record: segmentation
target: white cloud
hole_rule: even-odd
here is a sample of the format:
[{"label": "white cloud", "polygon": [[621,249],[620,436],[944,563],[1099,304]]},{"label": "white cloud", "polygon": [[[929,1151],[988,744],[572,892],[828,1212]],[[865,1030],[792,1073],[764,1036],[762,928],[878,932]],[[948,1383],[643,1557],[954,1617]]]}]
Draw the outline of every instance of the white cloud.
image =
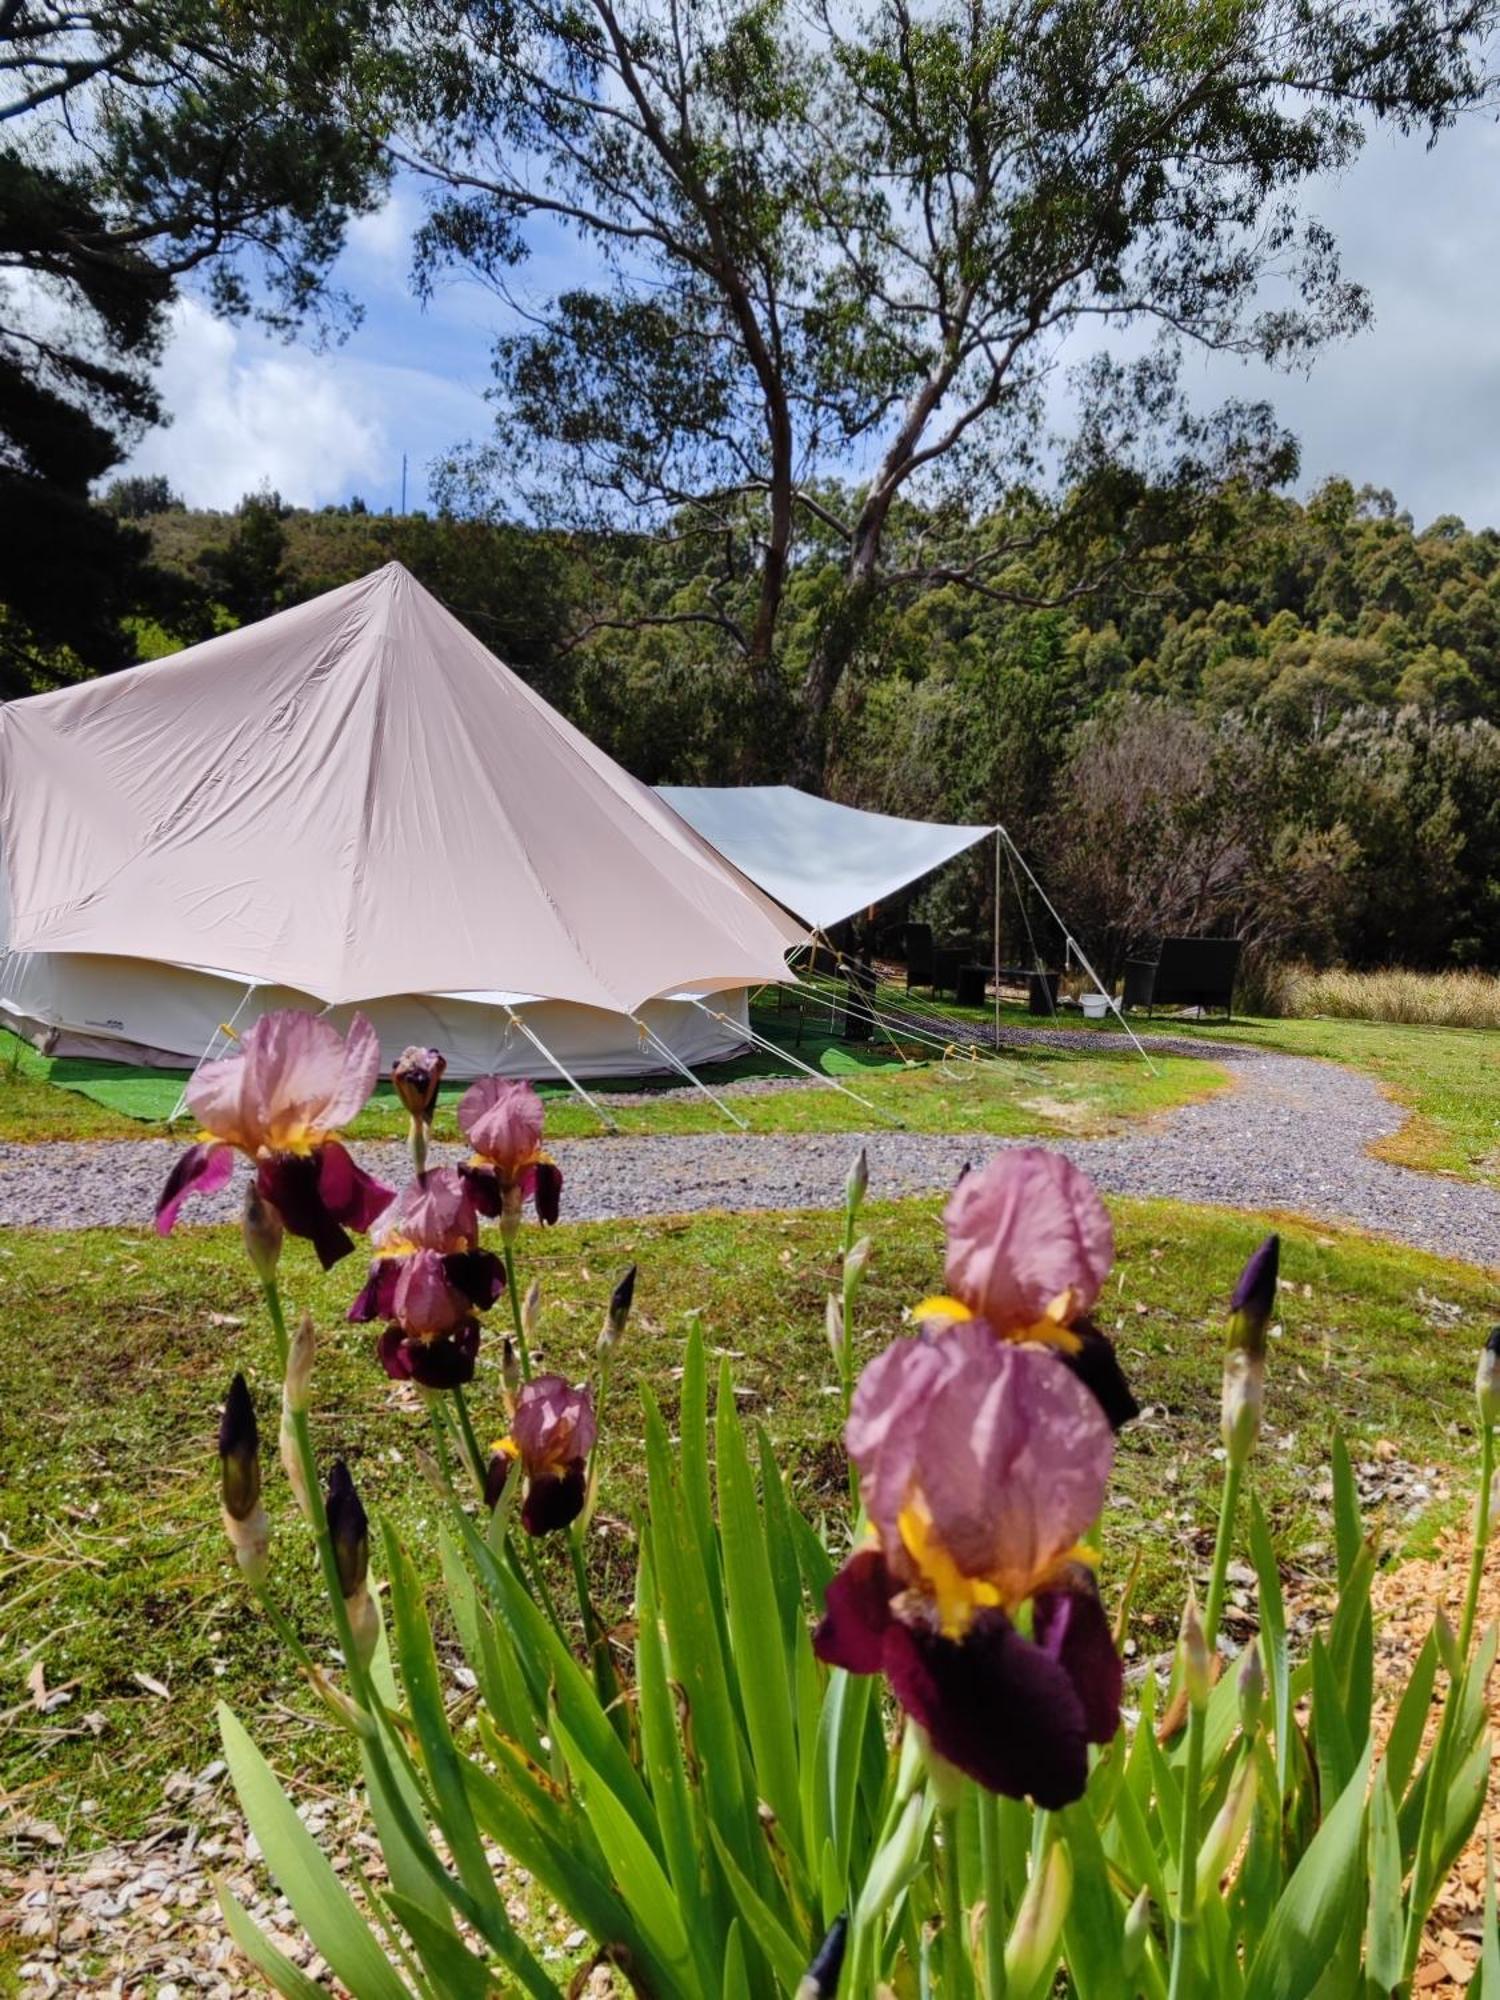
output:
[{"label": "white cloud", "polygon": [[361,493],[375,507],[398,503],[402,452],[410,457],[409,505],[424,499],[424,467],[433,456],[486,424],[485,408],[477,394],[445,376],[364,360],[347,348],[318,352],[285,346],[257,332],[219,322],[200,303],[188,298],[175,307],[173,331],[158,374],[163,400],[173,421],[145,437],[126,468],[132,472],[163,473],[191,506],[231,509],[246,492],[269,485],[291,504],[317,506]]}]

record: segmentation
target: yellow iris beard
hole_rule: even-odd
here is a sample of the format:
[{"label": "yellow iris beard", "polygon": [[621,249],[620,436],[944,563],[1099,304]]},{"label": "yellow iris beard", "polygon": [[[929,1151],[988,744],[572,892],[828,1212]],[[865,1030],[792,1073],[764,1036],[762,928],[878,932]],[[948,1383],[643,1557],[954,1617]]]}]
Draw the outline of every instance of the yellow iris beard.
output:
[{"label": "yellow iris beard", "polygon": [[897,1520],[902,1542],[937,1610],[942,1635],[954,1640],[963,1638],[977,1610],[1000,1606],[1011,1612],[1033,1595],[1055,1583],[1071,1564],[1097,1568],[1098,1551],[1078,1542],[1049,1562],[1008,1600],[1000,1587],[989,1579],[969,1576],[960,1570],[947,1549],[933,1536],[931,1519],[919,1495],[902,1510]]},{"label": "yellow iris beard", "polygon": [[[1044,1345],[1066,1354],[1075,1354],[1081,1350],[1083,1342],[1064,1322],[1072,1306],[1072,1292],[1065,1292],[1052,1302],[1043,1318],[1031,1325],[1010,1331],[1000,1337],[1015,1343]],[[947,1295],[932,1295],[919,1302],[913,1310],[913,1318],[919,1322],[938,1320],[951,1324],[971,1322],[976,1316],[962,1301]]]}]

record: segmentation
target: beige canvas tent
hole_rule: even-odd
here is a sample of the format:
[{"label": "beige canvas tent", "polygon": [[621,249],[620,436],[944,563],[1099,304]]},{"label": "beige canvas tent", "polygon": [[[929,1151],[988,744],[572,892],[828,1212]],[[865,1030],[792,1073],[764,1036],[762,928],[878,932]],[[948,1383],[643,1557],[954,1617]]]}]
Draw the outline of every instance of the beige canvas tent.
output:
[{"label": "beige canvas tent", "polygon": [[441,1045],[458,1076],[500,1067],[513,1074],[617,1075],[733,1054],[749,987],[785,977],[785,954],[806,932],[655,795],[612,762],[496,659],[397,563],[353,584],[162,661],[0,707],[0,1019],[58,1051],[177,1063],[199,1061],[220,1030],[278,1005],[308,1004],[342,1020],[358,1005],[377,1024],[388,1058],[411,1040]]}]

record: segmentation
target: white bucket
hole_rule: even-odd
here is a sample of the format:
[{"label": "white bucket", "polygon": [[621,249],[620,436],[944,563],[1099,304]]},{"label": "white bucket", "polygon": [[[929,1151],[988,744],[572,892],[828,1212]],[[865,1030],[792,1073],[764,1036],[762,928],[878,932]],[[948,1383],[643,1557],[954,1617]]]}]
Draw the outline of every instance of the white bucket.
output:
[{"label": "white bucket", "polygon": [[1105,995],[1097,992],[1091,992],[1081,995],[1081,1008],[1084,1019],[1097,1021],[1105,1019],[1110,1005]]}]

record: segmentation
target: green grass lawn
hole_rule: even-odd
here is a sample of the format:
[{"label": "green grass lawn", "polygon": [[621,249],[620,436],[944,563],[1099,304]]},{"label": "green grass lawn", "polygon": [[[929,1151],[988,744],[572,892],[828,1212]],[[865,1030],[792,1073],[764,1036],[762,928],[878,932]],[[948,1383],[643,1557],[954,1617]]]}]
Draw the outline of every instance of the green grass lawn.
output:
[{"label": "green grass lawn", "polygon": [[[1137,1057],[1088,1049],[1035,1049],[977,1061],[961,1055],[892,1068],[890,1050],[859,1052],[811,1035],[796,1051],[808,1062],[838,1061],[829,1085],[733,1099],[734,1107],[756,1132],[867,1130],[872,1123],[898,1119],[916,1130],[1006,1135],[1097,1134],[1223,1088],[1225,1077],[1213,1064],[1188,1058],[1157,1060],[1155,1074]],[[0,1141],[86,1140],[150,1136],[163,1130],[49,1080],[47,1063],[14,1037],[0,1031]],[[617,1107],[613,1114],[626,1132],[669,1134],[729,1130],[726,1119],[698,1091],[656,1083],[651,1102]],[[544,1086],[551,1137],[589,1137],[602,1129],[596,1116],[563,1086]],[[385,1084],[349,1131],[357,1139],[404,1136],[407,1116]],[[705,1074],[714,1080],[788,1072],[768,1056],[756,1056]],[[457,1136],[453,1113],[462,1088],[444,1091],[437,1129],[439,1139]],[[856,1092],[863,1103],[831,1086],[836,1082]]]},{"label": "green grass lawn", "polygon": [[[0,1351],[0,1797],[62,1829],[70,1845],[138,1832],[174,1771],[196,1772],[216,1754],[210,1706],[225,1695],[282,1767],[307,1785],[342,1774],[341,1747],[238,1585],[218,1523],[214,1447],[218,1403],[234,1366],[245,1366],[262,1411],[277,1594],[314,1649],[326,1656],[328,1625],[314,1598],[312,1555],[274,1458],[276,1396],[266,1336],[234,1232],[214,1229],[162,1241],[141,1232],[0,1233],[6,1333]],[[649,1379],[671,1414],[690,1314],[700,1313],[711,1352],[729,1354],[745,1409],[764,1423],[808,1510],[832,1514],[845,1477],[821,1308],[835,1269],[838,1217],[810,1215],[571,1225],[523,1236],[524,1268],[543,1278],[545,1360],[572,1375],[587,1370],[605,1296],[625,1263],[640,1262],[638,1300],[607,1411],[603,1527],[593,1546],[603,1599],[621,1610],[631,1561],[629,1508],[639,1491],[643,1437],[635,1386]],[[1470,1394],[1475,1348],[1493,1316],[1491,1287],[1479,1273],[1359,1238],[1288,1224],[1281,1334],[1273,1340],[1268,1425],[1253,1477],[1277,1524],[1291,1585],[1326,1576],[1331,1527],[1317,1491],[1338,1429],[1356,1458],[1463,1472],[1474,1451]],[[1104,1309],[1147,1414],[1122,1441],[1116,1494],[1105,1529],[1103,1583],[1113,1598],[1139,1548],[1144,1566],[1130,1631],[1142,1654],[1170,1646],[1185,1573],[1206,1568],[1216,1499],[1219,1373],[1224,1301],[1264,1220],[1160,1204],[1115,1202],[1121,1254]],[[355,1258],[324,1278],[299,1244],[285,1260],[288,1298],[313,1309],[322,1332],[313,1425],[322,1462],[345,1455],[372,1510],[395,1521],[430,1572],[433,1503],[417,1464],[429,1434],[422,1411],[373,1364],[370,1331],[341,1323],[361,1271]],[[875,1249],[859,1335],[867,1355],[899,1330],[903,1307],[931,1289],[942,1268],[938,1202],[924,1199],[870,1210]],[[486,1432],[499,1430],[498,1336],[487,1340],[472,1403]],[[1460,1477],[1422,1513],[1422,1532],[1457,1512],[1467,1485]],[[43,1714],[29,1679],[37,1671],[66,1701]]]}]

